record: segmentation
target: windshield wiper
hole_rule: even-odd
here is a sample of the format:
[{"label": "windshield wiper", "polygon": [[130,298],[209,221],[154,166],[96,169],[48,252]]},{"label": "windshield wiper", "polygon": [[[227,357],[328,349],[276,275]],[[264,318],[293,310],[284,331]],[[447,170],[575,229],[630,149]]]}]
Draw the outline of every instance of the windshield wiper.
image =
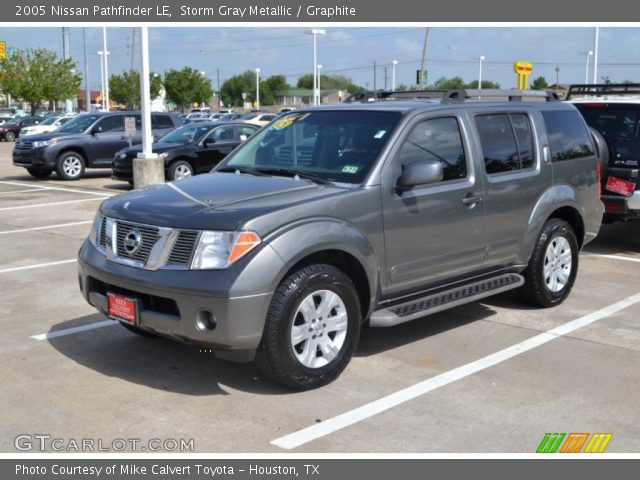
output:
[{"label": "windshield wiper", "polygon": [[287,176],[296,177],[312,181],[318,184],[325,185],[333,185],[331,182],[316,174],[311,172],[292,170],[288,169],[270,168],[260,168],[259,171],[269,175],[278,176]]}]

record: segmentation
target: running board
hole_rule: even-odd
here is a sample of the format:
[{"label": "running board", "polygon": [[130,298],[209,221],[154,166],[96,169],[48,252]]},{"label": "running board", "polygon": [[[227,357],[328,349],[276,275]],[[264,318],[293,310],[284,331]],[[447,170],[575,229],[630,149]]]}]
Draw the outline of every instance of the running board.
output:
[{"label": "running board", "polygon": [[374,311],[370,318],[370,327],[386,327],[393,326],[451,308],[516,288],[524,284],[524,279],[520,274],[510,273],[475,282],[390,307]]}]

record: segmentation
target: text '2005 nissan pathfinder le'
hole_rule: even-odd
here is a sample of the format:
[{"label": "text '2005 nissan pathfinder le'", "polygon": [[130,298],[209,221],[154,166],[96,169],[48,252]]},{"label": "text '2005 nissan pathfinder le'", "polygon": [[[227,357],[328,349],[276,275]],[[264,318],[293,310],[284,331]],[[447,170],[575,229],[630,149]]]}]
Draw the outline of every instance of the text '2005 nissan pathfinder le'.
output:
[{"label": "text '2005 nissan pathfinder le'", "polygon": [[559,304],[568,296],[576,277],[579,249],[597,235],[602,217],[596,149],[584,121],[575,108],[541,92],[525,93],[538,101],[521,101],[525,91],[450,91],[441,99],[345,104],[293,111],[259,131],[208,175],[138,190],[106,200],[100,207],[91,232],[78,254],[81,291],[91,305],[136,333],[162,336],[210,347],[222,358],[257,362],[262,372],[292,389],[309,389],[328,383],[339,375],[355,352],[363,322],[375,327],[392,326],[517,287],[526,301],[545,308]]}]

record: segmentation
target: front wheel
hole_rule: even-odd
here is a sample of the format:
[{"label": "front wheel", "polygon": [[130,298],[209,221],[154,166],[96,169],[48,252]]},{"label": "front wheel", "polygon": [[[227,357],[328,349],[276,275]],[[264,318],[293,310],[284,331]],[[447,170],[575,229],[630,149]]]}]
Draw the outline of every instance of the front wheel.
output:
[{"label": "front wheel", "polygon": [[560,219],[550,219],[543,227],[539,235],[527,268],[523,274],[526,283],[520,288],[521,295],[527,302],[540,307],[550,307],[562,303],[568,296],[574,283],[578,266],[578,244],[574,230],[568,222]]},{"label": "front wheel", "polygon": [[5,133],[5,140],[11,142],[15,140],[15,135],[13,132],[9,131]]},{"label": "front wheel", "polygon": [[56,162],[56,172],[58,176],[64,180],[77,180],[81,178],[85,169],[85,160],[79,153],[71,151],[72,152],[65,152],[59,156]]},{"label": "front wheel", "polygon": [[52,172],[52,169],[45,169],[30,167],[26,169],[30,175],[36,178],[46,178],[50,176]]},{"label": "front wheel", "polygon": [[344,272],[334,266],[323,264],[316,264],[302,268],[284,280],[274,294],[265,325],[263,337],[256,356],[257,366],[269,377],[289,388],[300,390],[316,388],[331,382],[340,375],[352,357],[358,344],[361,324],[361,307],[354,283]]},{"label": "front wheel", "polygon": [[193,168],[189,162],[183,160],[179,160],[173,163],[172,163],[169,169],[169,181],[175,181],[180,180],[191,177],[194,173]]}]

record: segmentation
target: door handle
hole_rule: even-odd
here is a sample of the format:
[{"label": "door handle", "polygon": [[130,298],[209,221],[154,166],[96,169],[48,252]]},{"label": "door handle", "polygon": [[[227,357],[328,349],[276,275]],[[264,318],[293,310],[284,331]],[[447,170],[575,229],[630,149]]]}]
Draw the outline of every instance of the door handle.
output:
[{"label": "door handle", "polygon": [[462,203],[466,205],[472,205],[481,201],[482,201],[482,197],[480,196],[466,196],[462,199]]}]

